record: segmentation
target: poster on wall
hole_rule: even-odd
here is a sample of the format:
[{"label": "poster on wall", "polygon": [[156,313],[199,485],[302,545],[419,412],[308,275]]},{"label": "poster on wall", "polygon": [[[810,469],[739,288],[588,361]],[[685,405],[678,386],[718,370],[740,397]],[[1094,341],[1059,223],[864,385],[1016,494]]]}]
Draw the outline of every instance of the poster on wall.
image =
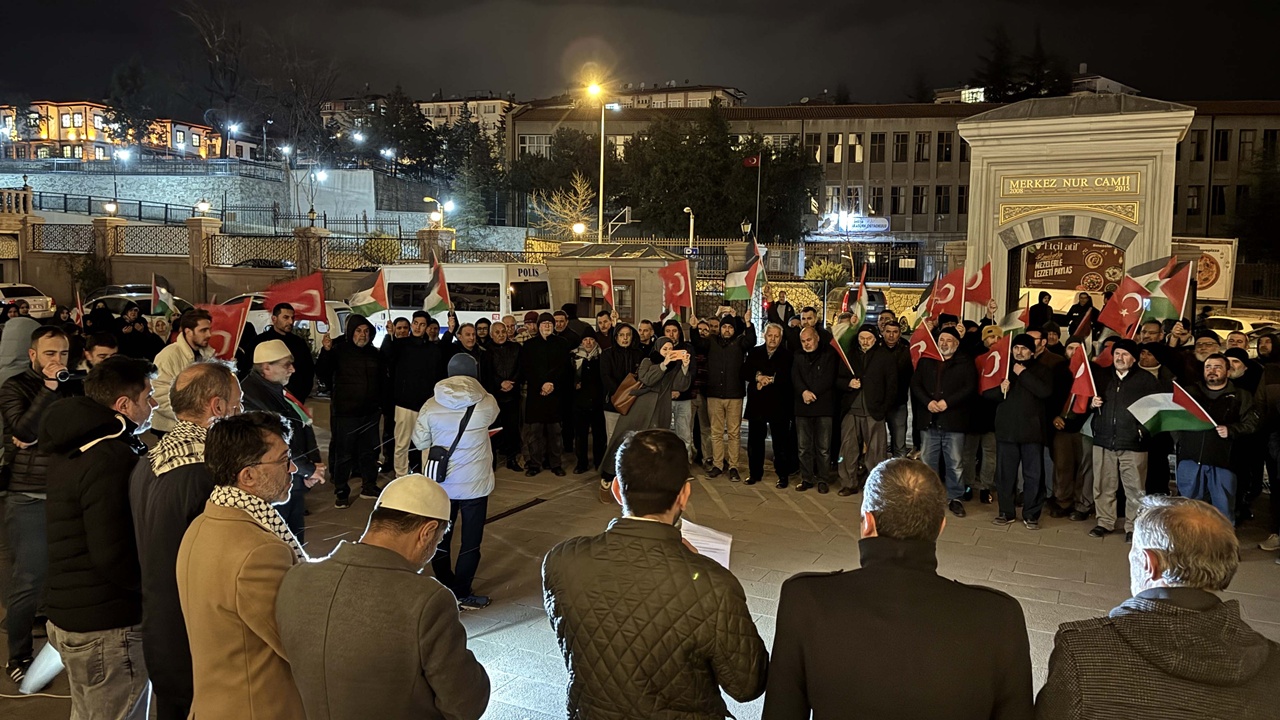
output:
[{"label": "poster on wall", "polygon": [[1188,261],[1193,258],[1197,258],[1196,280],[1196,297],[1200,300],[1218,301],[1230,303],[1233,290],[1237,243],[1237,239],[1211,238],[1192,238],[1172,237],[1173,251],[1181,261]]},{"label": "poster on wall", "polygon": [[1058,238],[1037,242],[1026,246],[1024,256],[1025,260],[1024,287],[1037,289],[1083,291],[1097,293],[1115,290],[1125,273],[1124,251],[1116,246],[1088,239]]}]

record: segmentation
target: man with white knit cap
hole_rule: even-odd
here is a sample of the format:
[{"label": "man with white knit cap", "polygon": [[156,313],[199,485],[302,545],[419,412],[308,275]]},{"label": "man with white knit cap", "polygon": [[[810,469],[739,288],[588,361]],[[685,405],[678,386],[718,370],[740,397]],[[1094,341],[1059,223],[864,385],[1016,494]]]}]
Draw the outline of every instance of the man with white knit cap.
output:
[{"label": "man with white knit cap", "polygon": [[[281,639],[308,716],[338,719],[381,718],[479,719],[488,705],[490,686],[486,672],[466,646],[467,639],[454,595],[437,580],[421,572],[433,555],[449,526],[450,498],[440,484],[418,473],[398,478],[386,486],[378,498],[363,536],[355,544],[343,541],[327,559],[294,567],[284,578],[277,600],[277,617]],[[352,668],[359,668],[360,682],[329,681],[346,678]]]}]

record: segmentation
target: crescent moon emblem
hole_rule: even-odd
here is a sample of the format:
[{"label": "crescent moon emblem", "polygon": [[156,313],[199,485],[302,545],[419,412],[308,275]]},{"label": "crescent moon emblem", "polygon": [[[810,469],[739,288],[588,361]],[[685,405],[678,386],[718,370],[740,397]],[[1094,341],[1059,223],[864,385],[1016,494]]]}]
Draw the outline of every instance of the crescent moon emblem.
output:
[{"label": "crescent moon emblem", "polygon": [[966,285],[966,290],[973,290],[977,289],[984,279],[984,273],[983,269],[979,269],[978,273],[973,277],[971,284]]},{"label": "crescent moon emblem", "polygon": [[995,377],[1000,370],[1001,366],[1001,356],[997,353],[992,353],[994,362],[992,363],[990,372],[984,373],[984,377],[989,378]]},{"label": "crescent moon emblem", "polygon": [[611,294],[608,285],[609,284],[602,280],[600,281],[596,281],[592,283],[593,286],[599,288],[605,297],[607,297]]},{"label": "crescent moon emblem", "polygon": [[[948,284],[940,288],[939,294],[935,301],[935,305],[940,304],[945,304],[951,302],[954,297],[956,289],[954,285]],[[943,292],[945,289],[945,295]]]},{"label": "crescent moon emblem", "polygon": [[685,280],[684,275],[680,273],[676,273],[675,277],[679,280],[680,286],[680,290],[674,294],[675,298],[680,298],[684,296],[686,292],[686,284]]},{"label": "crescent moon emblem", "polygon": [[319,291],[314,290],[308,290],[303,293],[303,298],[310,301],[310,304],[304,305],[300,302],[299,313],[306,314],[312,315],[321,314],[321,304]]},{"label": "crescent moon emblem", "polygon": [[220,357],[226,354],[231,345],[231,335],[228,331],[222,330],[218,330],[211,333],[210,344],[214,346],[216,350],[216,355]]},{"label": "crescent moon emblem", "polygon": [[925,352],[926,346],[926,342],[922,340],[912,345],[911,348],[912,351],[915,355],[920,356]]}]

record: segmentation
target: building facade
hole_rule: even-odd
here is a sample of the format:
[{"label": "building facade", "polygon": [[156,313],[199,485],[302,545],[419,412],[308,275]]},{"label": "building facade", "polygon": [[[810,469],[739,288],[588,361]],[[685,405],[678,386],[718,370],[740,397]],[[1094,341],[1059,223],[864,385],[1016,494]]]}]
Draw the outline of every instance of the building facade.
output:
[{"label": "building facade", "polygon": [[182,159],[217,158],[221,150],[221,138],[211,127],[165,118],[155,120],[151,134],[140,142],[127,141],[112,134],[110,126],[110,108],[105,104],[86,101],[57,102],[35,101],[26,106],[0,105],[0,159],[33,159],[58,158],[88,161],[112,159],[117,148],[135,145],[148,154]]}]

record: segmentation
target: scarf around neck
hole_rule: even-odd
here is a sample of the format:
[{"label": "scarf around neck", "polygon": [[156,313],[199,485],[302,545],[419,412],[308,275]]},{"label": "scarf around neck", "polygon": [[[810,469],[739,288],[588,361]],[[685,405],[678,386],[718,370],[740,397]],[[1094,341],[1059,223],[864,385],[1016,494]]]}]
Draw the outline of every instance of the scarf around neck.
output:
[{"label": "scarf around neck", "polygon": [[310,560],[275,507],[258,497],[232,486],[219,485],[215,487],[209,499],[216,506],[243,510],[261,526],[289,545],[297,560],[304,562]]},{"label": "scarf around neck", "polygon": [[204,462],[205,440],[209,429],[188,421],[179,420],[170,432],[165,435],[147,454],[154,475],[159,476],[171,470],[188,465]]}]

